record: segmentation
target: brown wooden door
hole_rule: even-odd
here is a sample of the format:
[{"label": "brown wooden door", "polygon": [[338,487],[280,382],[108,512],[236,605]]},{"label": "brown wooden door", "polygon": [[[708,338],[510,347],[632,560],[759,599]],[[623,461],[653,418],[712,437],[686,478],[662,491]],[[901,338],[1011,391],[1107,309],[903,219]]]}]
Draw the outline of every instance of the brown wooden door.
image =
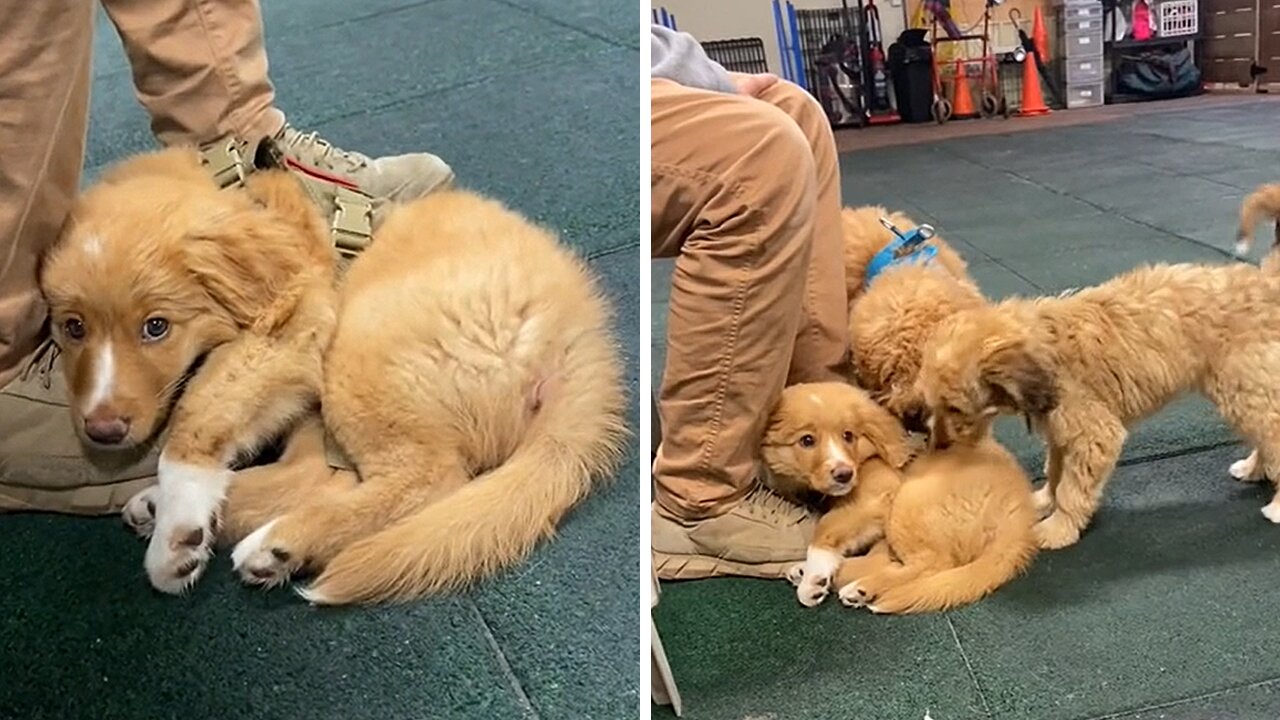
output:
[{"label": "brown wooden door", "polygon": [[1280,0],[1260,0],[1261,6],[1259,14],[1259,41],[1258,64],[1267,69],[1267,73],[1261,76],[1262,82],[1274,85],[1280,84]]},{"label": "brown wooden door", "polygon": [[[1246,84],[1250,82],[1250,67],[1257,56],[1259,35],[1259,5],[1265,5],[1273,14],[1278,11],[1271,6],[1277,4],[1280,0],[1201,0],[1201,19],[1204,24],[1201,35],[1204,39],[1202,52],[1203,78],[1206,83]],[[1280,73],[1280,69],[1273,69],[1268,75]]]}]

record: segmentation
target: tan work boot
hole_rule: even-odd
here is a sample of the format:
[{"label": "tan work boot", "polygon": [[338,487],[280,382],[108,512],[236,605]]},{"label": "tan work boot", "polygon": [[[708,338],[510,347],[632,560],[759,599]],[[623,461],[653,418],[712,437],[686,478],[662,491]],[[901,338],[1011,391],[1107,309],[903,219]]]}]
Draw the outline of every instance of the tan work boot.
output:
[{"label": "tan work boot", "polygon": [[94,450],[82,444],[73,426],[58,349],[51,341],[46,341],[34,353],[19,376],[0,390],[0,511],[37,510],[86,515],[117,513],[132,496],[155,482],[157,452],[148,446],[124,451]]},{"label": "tan work boot", "polygon": [[285,164],[325,203],[332,203],[339,188],[359,191],[373,199],[375,214],[387,202],[402,203],[416,199],[436,190],[450,187],[454,178],[453,170],[440,158],[427,152],[384,157],[374,159],[360,153],[337,148],[313,132],[304,133],[286,124],[272,139]]},{"label": "tan work boot", "polygon": [[654,503],[652,511],[652,543],[655,570],[661,580],[692,579],[732,575],[763,578],[783,578],[790,567],[804,560],[816,520],[816,513],[792,503],[762,486],[757,486],[735,506],[722,515],[698,521],[681,521],[668,516]]}]

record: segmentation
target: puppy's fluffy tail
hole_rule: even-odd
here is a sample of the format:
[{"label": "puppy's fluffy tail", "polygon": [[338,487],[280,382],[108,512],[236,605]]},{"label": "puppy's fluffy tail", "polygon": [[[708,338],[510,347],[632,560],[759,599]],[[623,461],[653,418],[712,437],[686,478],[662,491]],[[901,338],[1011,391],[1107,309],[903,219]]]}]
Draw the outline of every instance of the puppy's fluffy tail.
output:
[{"label": "puppy's fluffy tail", "polygon": [[1254,232],[1258,223],[1266,218],[1276,220],[1276,238],[1272,250],[1264,261],[1264,265],[1269,265],[1274,269],[1280,269],[1280,258],[1274,257],[1280,249],[1280,183],[1261,185],[1242,202],[1240,210],[1240,222],[1237,234],[1236,252],[1241,255],[1247,254],[1254,244]]},{"label": "puppy's fluffy tail", "polygon": [[968,564],[922,576],[884,592],[871,603],[870,609],[877,613],[906,614],[942,611],[976,602],[1016,577],[1028,566],[1038,550],[1030,527],[1015,526],[1011,520],[1001,528],[983,553]]},{"label": "puppy's fluffy tail", "polygon": [[539,541],[553,534],[561,517],[588,493],[595,479],[616,465],[626,431],[619,409],[621,402],[595,394],[566,400],[558,412],[545,413],[506,462],[397,523],[344,549],[328,564],[313,584],[299,594],[314,604],[332,605],[410,600],[423,595],[455,589],[525,558]]}]

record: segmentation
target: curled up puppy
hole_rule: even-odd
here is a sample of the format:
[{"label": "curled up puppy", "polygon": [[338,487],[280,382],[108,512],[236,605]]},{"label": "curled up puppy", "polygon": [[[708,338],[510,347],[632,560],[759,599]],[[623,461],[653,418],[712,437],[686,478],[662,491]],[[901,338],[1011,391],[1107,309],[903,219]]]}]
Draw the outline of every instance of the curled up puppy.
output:
[{"label": "curled up puppy", "polygon": [[860,389],[840,383],[814,383],[787,387],[770,420],[761,452],[774,488],[792,496],[816,492],[825,498],[825,512],[819,520],[804,563],[796,565],[788,575],[803,606],[816,606],[836,587],[842,604],[882,613],[917,613],[939,611],[975,602],[1016,577],[1028,567],[1037,552],[1032,528],[1036,520],[1029,481],[1014,457],[991,438],[929,451],[912,461],[905,431],[896,419]]},{"label": "curled up puppy", "polygon": [[[165,593],[183,594],[201,577],[222,534],[248,532],[231,553],[234,566],[246,584],[279,585],[306,570],[317,576],[301,595],[316,605],[404,600],[457,588],[522,560],[618,461],[626,436],[620,359],[610,328],[610,310],[587,266],[550,233],[496,202],[463,191],[441,191],[392,210],[340,283],[332,238],[320,214],[296,179],[282,171],[257,171],[242,188],[219,189],[193,149],[176,148],[124,160],[78,199],[59,242],[45,258],[41,280],[65,362],[73,421],[86,442],[116,450],[162,441],[157,488],[144,491],[126,506],[126,521],[149,540],[144,562],[152,586]],[[316,415],[318,405],[326,427],[358,472],[308,493],[293,473],[272,473],[270,493],[236,480],[243,459]]]}]

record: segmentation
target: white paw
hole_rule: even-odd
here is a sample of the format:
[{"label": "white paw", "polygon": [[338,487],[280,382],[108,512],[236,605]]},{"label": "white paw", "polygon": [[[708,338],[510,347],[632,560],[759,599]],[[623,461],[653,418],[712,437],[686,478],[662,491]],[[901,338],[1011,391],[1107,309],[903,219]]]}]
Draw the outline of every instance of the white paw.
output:
[{"label": "white paw", "polygon": [[842,588],[838,593],[838,597],[841,603],[847,607],[856,608],[866,607],[870,599],[866,592],[862,589],[856,580]]},{"label": "white paw", "polygon": [[1262,508],[1262,513],[1270,522],[1280,524],[1280,503],[1273,502]]},{"label": "white paw", "polygon": [[145,567],[153,588],[169,594],[183,594],[202,576],[210,560],[221,504],[232,473],[224,468],[202,467],[170,461],[162,455],[158,469],[159,484],[155,502],[156,512],[154,530],[145,554]]},{"label": "white paw", "polygon": [[1258,471],[1258,451],[1254,449],[1249,456],[1233,463],[1229,467],[1229,474],[1235,479],[1242,482],[1256,482],[1262,479],[1261,475]]},{"label": "white paw", "polygon": [[807,578],[798,585],[796,593],[798,599],[801,604],[806,607],[814,607],[820,604],[828,595],[830,584],[830,579],[825,577],[813,580]]},{"label": "white paw", "polygon": [[136,494],[126,503],[121,512],[122,519],[126,526],[141,538],[150,538],[154,532],[156,509],[155,500],[159,493],[159,486],[151,486]]},{"label": "white paw", "polygon": [[274,587],[285,584],[299,567],[297,560],[287,551],[274,545],[268,541],[272,529],[279,520],[277,517],[260,527],[236,545],[232,552],[233,567],[246,584]]},{"label": "white paw", "polygon": [[796,563],[786,572],[786,578],[793,586],[798,587],[804,579],[804,563]]}]

